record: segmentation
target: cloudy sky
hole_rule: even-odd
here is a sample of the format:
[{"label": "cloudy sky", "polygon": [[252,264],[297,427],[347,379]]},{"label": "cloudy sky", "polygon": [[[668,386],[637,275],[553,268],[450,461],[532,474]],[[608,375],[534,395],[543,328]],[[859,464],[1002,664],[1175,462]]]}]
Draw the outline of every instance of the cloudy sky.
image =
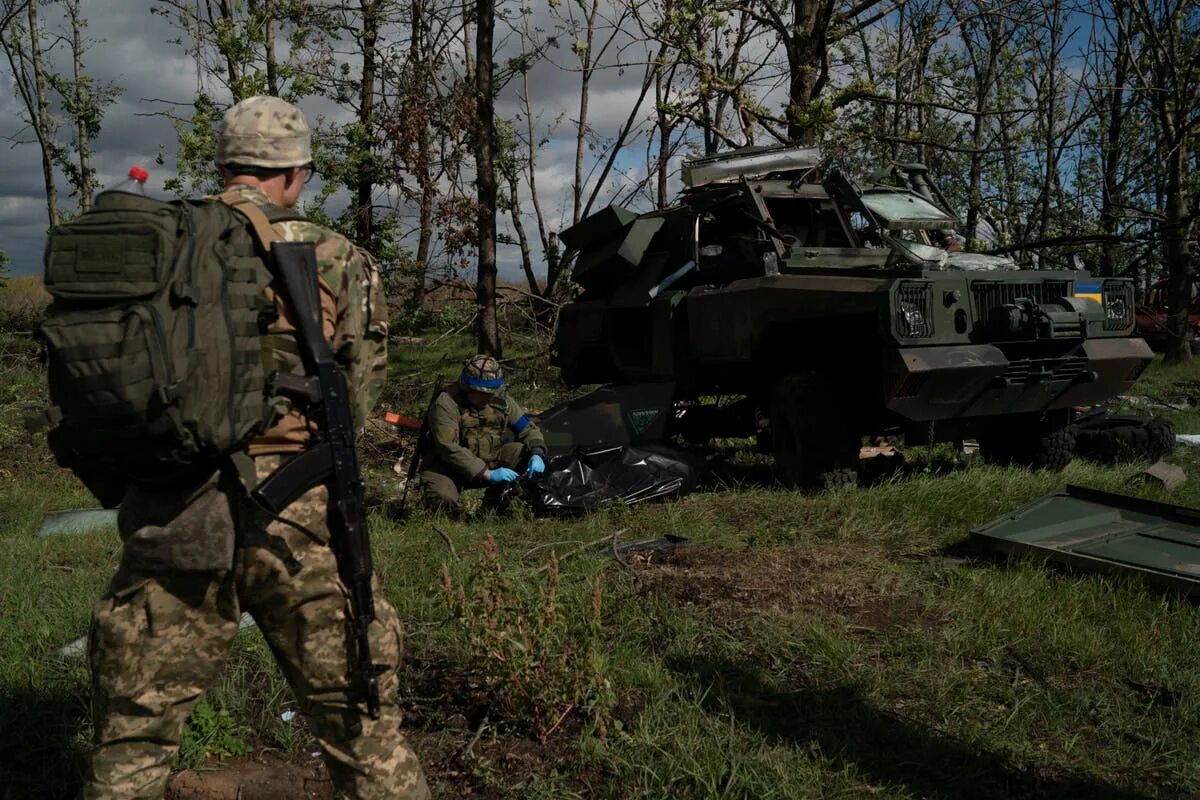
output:
[{"label": "cloudy sky", "polygon": [[[180,36],[167,19],[150,12],[154,0],[82,0],[92,47],[85,56],[85,70],[101,83],[114,83],[125,91],[106,111],[93,162],[101,186],[116,186],[132,164],[145,165],[152,173],[146,189],[165,197],[162,182],[173,174],[176,137],[171,120],[154,114],[170,108],[159,100],[190,103],[198,88],[195,64],[173,40]],[[41,271],[41,254],[47,222],[39,150],[21,121],[22,111],[5,64],[0,70],[0,248],[10,256],[13,274],[33,274]],[[531,74],[531,91],[542,130],[556,125],[548,143],[539,150],[538,189],[549,227],[559,230],[570,215],[570,187],[574,166],[574,138],[571,130],[578,108],[578,75],[542,61]],[[590,115],[599,136],[612,136],[627,116],[640,87],[641,67],[602,71],[593,80]],[[500,247],[501,272],[507,277],[519,277],[516,247]],[[512,117],[517,111],[514,83],[500,98],[497,111]],[[631,169],[644,163],[646,147],[641,141],[619,164]],[[44,28],[61,30],[63,22],[52,7],[42,10]],[[60,205],[65,211],[77,203],[60,180]],[[61,47],[50,56],[66,71],[69,53]],[[574,58],[566,48],[551,52],[555,62],[570,63]],[[544,8],[535,11],[534,24],[552,30]],[[313,102],[305,107],[310,117],[333,110]],[[339,210],[345,198],[336,196],[328,203],[330,212]],[[619,54],[626,62],[640,59],[633,49]],[[536,227],[529,217],[526,229],[535,237]],[[610,190],[619,192],[620,177],[613,180]],[[166,160],[164,166],[154,166],[160,152]],[[593,162],[603,154],[598,151],[588,155]]]}]

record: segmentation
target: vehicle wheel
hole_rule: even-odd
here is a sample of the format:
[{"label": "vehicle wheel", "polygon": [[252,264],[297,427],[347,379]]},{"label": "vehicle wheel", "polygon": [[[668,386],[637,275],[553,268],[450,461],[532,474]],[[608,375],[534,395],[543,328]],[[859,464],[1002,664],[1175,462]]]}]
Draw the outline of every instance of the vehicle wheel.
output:
[{"label": "vehicle wheel", "polygon": [[1037,469],[1061,470],[1069,464],[1075,454],[1077,430],[1073,425],[1065,424],[1065,414],[1048,415],[1044,420],[1037,415],[1022,414],[996,419],[978,437],[981,453],[985,461],[992,464],[1024,466]]},{"label": "vehicle wheel", "polygon": [[1145,419],[1127,416],[1109,416],[1090,421],[1081,426],[1078,434],[1077,451],[1080,456],[1097,462],[1109,464],[1124,461],[1146,460],[1156,461],[1173,451],[1175,444],[1175,430],[1172,422],[1162,418]]},{"label": "vehicle wheel", "polygon": [[781,378],[772,391],[770,410],[770,437],[775,455],[777,476],[785,485],[802,488],[834,488],[856,484],[858,479],[858,461],[861,439],[845,409],[835,399],[835,394],[829,380],[818,373],[802,373]]}]

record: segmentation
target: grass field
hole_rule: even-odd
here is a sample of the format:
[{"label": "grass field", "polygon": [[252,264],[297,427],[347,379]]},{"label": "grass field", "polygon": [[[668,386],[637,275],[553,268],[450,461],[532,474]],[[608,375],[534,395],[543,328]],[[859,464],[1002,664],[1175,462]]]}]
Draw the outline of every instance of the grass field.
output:
[{"label": "grass field", "polygon": [[[1102,467],[1077,461],[1061,474],[994,468],[946,450],[913,451],[906,472],[876,486],[807,495],[760,484],[753,469],[670,504],[612,508],[575,521],[485,517],[460,523],[417,515],[401,526],[378,514],[372,518],[376,559],[384,590],[407,621],[406,727],[439,797],[533,798],[1182,798],[1200,795],[1200,622],[1194,605],[1127,581],[1049,571],[1037,563],[992,560],[964,545],[968,530],[1068,482],[1200,508],[1200,455],[1182,446],[1171,456],[1192,478],[1172,492],[1132,480],[1145,464]],[[43,385],[33,353],[19,338],[8,337],[0,380],[0,798],[68,798],[78,789],[89,730],[85,666],[51,652],[86,631],[89,612],[115,566],[120,548],[114,530],[45,540],[35,535],[45,511],[94,505],[72,477],[55,467],[42,442],[19,429],[19,408],[39,398]],[[190,788],[268,758],[275,772],[317,776],[306,787],[327,798],[302,719],[281,720],[291,701],[257,632],[241,633],[219,684],[190,724],[180,769],[228,757],[216,773],[181,772],[174,797],[207,797]],[[434,374],[453,374],[470,344],[460,335],[395,351],[388,406],[412,413],[422,405]],[[578,547],[618,532],[622,540],[679,534],[691,545],[670,559],[614,561]],[[1138,392],[1169,403],[1200,393],[1200,368],[1155,365]],[[396,491],[399,477],[389,469],[399,447],[375,427],[369,446],[373,494],[384,499]],[[546,407],[559,392],[552,371],[524,362],[512,390],[534,408]],[[1181,432],[1200,432],[1200,411],[1166,410]],[[474,598],[497,598],[493,611]]]}]

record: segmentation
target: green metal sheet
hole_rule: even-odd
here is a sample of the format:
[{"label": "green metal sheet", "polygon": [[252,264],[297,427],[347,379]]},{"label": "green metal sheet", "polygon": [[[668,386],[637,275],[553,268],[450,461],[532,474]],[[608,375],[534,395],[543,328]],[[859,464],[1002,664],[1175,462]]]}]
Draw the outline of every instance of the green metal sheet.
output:
[{"label": "green metal sheet", "polygon": [[1062,491],[1049,494],[970,532],[973,539],[997,551],[1009,554],[1033,554],[1080,570],[1113,574],[1126,573],[1141,575],[1149,584],[1170,588],[1189,596],[1200,596],[1200,510],[1104,492],[1077,486],[1068,486]]}]

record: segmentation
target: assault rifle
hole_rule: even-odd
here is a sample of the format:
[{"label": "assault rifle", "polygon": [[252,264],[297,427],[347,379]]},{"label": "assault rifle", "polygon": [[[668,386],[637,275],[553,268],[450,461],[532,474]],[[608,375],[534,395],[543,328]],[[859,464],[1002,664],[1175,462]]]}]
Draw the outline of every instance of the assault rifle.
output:
[{"label": "assault rifle", "polygon": [[429,413],[433,404],[443,389],[444,377],[439,374],[435,379],[432,393],[422,418],[415,448],[408,465],[405,484],[398,509],[398,515],[402,518],[405,512],[409,489],[418,474],[421,462],[428,450],[431,433],[429,427]]},{"label": "assault rifle", "polygon": [[349,591],[355,649],[354,673],[371,719],[379,719],[378,674],[387,668],[372,661],[368,631],[375,614],[371,583],[373,572],[365,504],[365,487],[360,474],[355,445],[355,430],[346,381],[323,334],[315,249],[311,243],[275,241],[269,261],[295,323],[306,376],[278,375],[274,388],[297,403],[318,424],[308,448],[271,474],[251,494],[273,513],[279,513],[313,487],[326,485],[331,495],[331,539],[340,578]]}]

